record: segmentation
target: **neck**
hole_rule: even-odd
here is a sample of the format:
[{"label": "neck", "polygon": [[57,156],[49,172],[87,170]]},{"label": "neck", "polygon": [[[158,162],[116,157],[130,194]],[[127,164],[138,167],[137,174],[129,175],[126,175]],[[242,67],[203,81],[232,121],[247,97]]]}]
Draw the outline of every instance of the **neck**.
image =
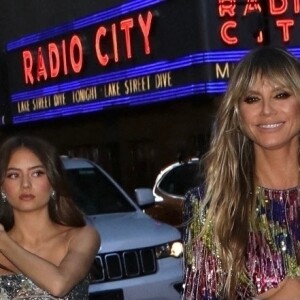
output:
[{"label": "neck", "polygon": [[255,170],[256,180],[257,184],[263,187],[275,189],[286,189],[294,187],[299,185],[299,164],[298,151],[294,151],[293,153],[276,151],[271,151],[267,152],[265,151],[260,153],[256,153],[256,159]]},{"label": "neck", "polygon": [[48,234],[55,225],[50,219],[47,214],[39,212],[35,212],[29,213],[31,212],[24,213],[14,212],[14,226],[10,231],[10,235],[13,236],[19,240],[30,240],[34,241],[42,239]]}]

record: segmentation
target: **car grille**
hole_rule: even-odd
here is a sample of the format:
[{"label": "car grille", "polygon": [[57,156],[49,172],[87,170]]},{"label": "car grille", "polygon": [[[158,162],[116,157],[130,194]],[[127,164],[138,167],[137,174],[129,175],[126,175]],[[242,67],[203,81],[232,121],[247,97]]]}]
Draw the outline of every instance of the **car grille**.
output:
[{"label": "car grille", "polygon": [[155,252],[153,248],[143,248],[145,249],[140,249],[117,252],[97,255],[95,258],[94,263],[91,270],[92,279],[92,283],[97,283],[101,282],[118,280],[130,278],[143,276],[155,273],[157,270],[157,264],[155,256]]}]

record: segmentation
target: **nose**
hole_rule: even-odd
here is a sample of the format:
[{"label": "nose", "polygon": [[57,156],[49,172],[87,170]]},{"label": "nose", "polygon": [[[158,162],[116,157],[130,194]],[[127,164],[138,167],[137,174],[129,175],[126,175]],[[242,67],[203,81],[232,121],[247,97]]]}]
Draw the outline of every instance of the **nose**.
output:
[{"label": "nose", "polygon": [[25,188],[29,188],[31,186],[31,182],[29,177],[28,175],[24,175],[22,178],[22,187]]},{"label": "nose", "polygon": [[265,98],[262,102],[262,105],[261,114],[266,115],[274,114],[276,111],[276,110],[273,103],[272,104],[272,100],[266,99]]}]

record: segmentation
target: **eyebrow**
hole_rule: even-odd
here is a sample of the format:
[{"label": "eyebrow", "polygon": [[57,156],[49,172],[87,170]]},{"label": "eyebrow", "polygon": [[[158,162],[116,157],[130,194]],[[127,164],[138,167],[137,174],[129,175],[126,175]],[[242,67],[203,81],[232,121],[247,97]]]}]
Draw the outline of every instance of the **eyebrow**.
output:
[{"label": "eyebrow", "polygon": [[[272,91],[283,90],[289,90],[291,91],[292,89],[286,85],[280,84],[282,85],[277,85],[272,87]],[[248,87],[247,92],[248,94],[248,92],[255,93],[260,93],[260,92],[252,87]]]},{"label": "eyebrow", "polygon": [[[45,169],[46,168],[42,165],[35,165],[37,166],[33,166],[28,168],[29,170],[33,170],[36,169],[41,168]],[[7,171],[10,170],[20,170],[22,169],[13,166],[12,167],[8,167],[7,170]]]},{"label": "eyebrow", "polygon": [[249,88],[249,90],[248,88],[244,94],[244,96],[248,96],[248,94],[260,94],[260,92],[251,88]]}]

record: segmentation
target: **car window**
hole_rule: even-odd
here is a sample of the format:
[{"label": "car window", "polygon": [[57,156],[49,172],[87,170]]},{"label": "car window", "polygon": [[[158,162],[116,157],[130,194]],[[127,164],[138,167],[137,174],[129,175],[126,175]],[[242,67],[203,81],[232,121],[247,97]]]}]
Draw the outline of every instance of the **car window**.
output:
[{"label": "car window", "polygon": [[96,168],[83,168],[81,169],[70,169],[66,170],[74,200],[81,210],[88,215],[101,214],[125,212],[135,211],[134,207],[119,190],[101,171]]},{"label": "car window", "polygon": [[183,164],[175,167],[165,174],[158,186],[159,188],[167,193],[180,196],[184,196],[187,191],[193,187],[201,185],[202,180],[201,179],[201,172],[199,163],[189,163],[187,164]]}]

